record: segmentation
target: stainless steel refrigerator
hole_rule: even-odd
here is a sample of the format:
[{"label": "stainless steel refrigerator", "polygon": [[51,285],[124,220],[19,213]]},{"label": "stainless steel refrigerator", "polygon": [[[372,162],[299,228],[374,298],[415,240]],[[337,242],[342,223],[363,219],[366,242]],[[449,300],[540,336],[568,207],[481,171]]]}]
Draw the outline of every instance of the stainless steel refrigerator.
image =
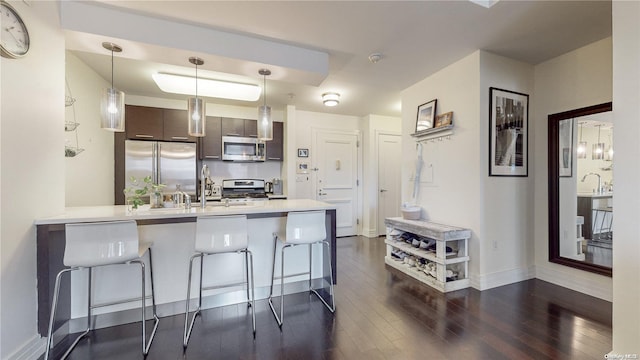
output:
[{"label": "stainless steel refrigerator", "polygon": [[132,175],[139,180],[150,175],[155,183],[161,183],[167,186],[162,190],[166,194],[172,194],[176,189],[176,185],[180,185],[182,191],[195,198],[197,177],[196,164],[196,143],[126,140],[125,145],[125,187],[129,186],[129,180]]}]

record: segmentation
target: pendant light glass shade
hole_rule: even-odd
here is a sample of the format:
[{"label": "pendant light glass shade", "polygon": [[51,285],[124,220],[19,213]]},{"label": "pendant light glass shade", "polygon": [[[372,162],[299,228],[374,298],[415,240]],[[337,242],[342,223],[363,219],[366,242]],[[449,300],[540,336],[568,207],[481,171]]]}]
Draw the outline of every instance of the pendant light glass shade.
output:
[{"label": "pendant light glass shade", "polygon": [[205,136],[205,113],[204,102],[202,98],[188,98],[188,132],[190,136],[199,137]]},{"label": "pendant light glass shade", "polygon": [[258,111],[258,130],[257,128],[258,135],[259,140],[273,140],[273,123],[271,119],[271,106],[264,106],[259,106]]},{"label": "pendant light glass shade", "polygon": [[273,140],[273,122],[271,116],[271,108],[266,105],[266,98],[267,94],[266,89],[266,76],[271,74],[270,70],[266,69],[262,69],[258,71],[260,75],[263,75],[263,79],[264,83],[263,86],[264,90],[263,101],[263,105],[258,107],[258,117],[257,136],[259,140]]},{"label": "pendant light glass shade", "polygon": [[592,147],[592,160],[600,160],[604,158],[604,143],[600,143],[600,135],[601,125],[598,125],[598,138],[597,143],[593,144]]},{"label": "pendant light glass shade", "polygon": [[582,141],[578,143],[577,150],[577,158],[581,159],[585,159],[587,157],[586,153],[587,143],[586,141]]},{"label": "pendant light glass shade", "polygon": [[101,128],[111,131],[118,132],[123,132],[125,129],[125,119],[124,92],[111,88],[104,89],[101,100]]},{"label": "pendant light glass shade", "polygon": [[195,57],[190,57],[189,62],[195,65],[196,69],[195,88],[195,98],[188,98],[188,135],[196,137],[205,137],[205,129],[206,111],[204,102],[202,98],[198,98],[198,75],[197,73],[198,65],[202,65],[205,63],[202,59]]},{"label": "pendant light glass shade", "polygon": [[587,155],[586,153],[587,143],[586,141],[582,141],[583,125],[583,123],[579,123],[580,140],[579,140],[577,148],[577,158],[580,159],[586,159]]},{"label": "pendant light glass shade", "polygon": [[114,72],[113,67],[114,61],[113,52],[122,52],[122,48],[115,44],[108,42],[103,42],[102,46],[106,49],[111,51],[111,88],[105,89],[103,92],[101,100],[101,128],[111,131],[118,132],[124,132],[125,128],[125,113],[124,92],[115,89],[113,83]]}]

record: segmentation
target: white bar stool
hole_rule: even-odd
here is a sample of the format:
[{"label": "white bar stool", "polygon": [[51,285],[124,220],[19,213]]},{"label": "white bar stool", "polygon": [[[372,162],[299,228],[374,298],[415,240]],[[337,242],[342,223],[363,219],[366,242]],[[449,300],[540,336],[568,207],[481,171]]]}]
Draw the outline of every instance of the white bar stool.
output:
[{"label": "white bar stool", "polygon": [[[88,277],[87,328],[82,334],[78,336],[62,357],[62,360],[66,358],[84,336],[88,334],[91,329],[91,313],[92,305],[91,300],[92,268],[106,265],[138,263],[141,268],[141,284],[142,294],[141,301],[142,323],[142,353],[147,355],[159,323],[159,318],[157,317],[153,283],[153,275],[151,249],[151,243],[143,243],[139,242],[137,226],[135,220],[129,221],[119,221],[92,223],[65,224],[65,233],[66,239],[63,263],[70,268],[64,269],[57,274],[48,331],[45,359],[48,360],[52,342],[52,332],[59,294],[61,276],[65,273],[82,269],[88,269]],[[149,256],[149,267],[151,280],[153,319],[154,317],[154,326],[148,342],[146,336],[146,326],[145,303],[146,298],[145,279],[145,265],[142,258],[148,249]],[[117,302],[122,304],[139,298]]]},{"label": "white bar stool", "polygon": [[[247,287],[247,298],[249,306],[252,307],[253,335],[255,339],[256,330],[255,321],[255,309],[253,263],[253,254],[248,250],[247,217],[244,215],[234,216],[202,216],[197,218],[196,229],[195,249],[196,254],[191,257],[189,270],[186,303],[183,343],[183,348],[187,347],[196,317],[200,314],[202,304],[203,262],[205,255],[209,255],[229,253],[244,253],[247,275],[246,283]],[[198,305],[189,325],[189,308],[193,263],[194,259],[200,257],[200,276]],[[249,283],[249,275],[250,273],[251,283]],[[251,295],[249,295],[249,287],[251,290]]]},{"label": "white bar stool", "polygon": [[[331,254],[329,242],[326,241],[325,210],[318,211],[294,212],[289,212],[287,216],[286,229],[286,234],[280,234],[274,233],[274,246],[270,292],[268,300],[270,307],[279,326],[282,327],[284,316],[284,254],[286,248],[302,245],[308,245],[309,249],[309,290],[318,297],[331,313],[335,313],[335,298],[333,284],[333,276],[331,262],[330,258],[328,262],[329,266],[329,279],[331,300],[332,304],[330,306],[324,299],[312,286],[312,245],[317,244],[322,244],[326,246],[329,254]],[[280,309],[280,315],[278,315],[272,302],[275,271],[276,248],[278,240],[282,241],[281,260],[281,266]],[[301,274],[289,275],[296,276]]]}]

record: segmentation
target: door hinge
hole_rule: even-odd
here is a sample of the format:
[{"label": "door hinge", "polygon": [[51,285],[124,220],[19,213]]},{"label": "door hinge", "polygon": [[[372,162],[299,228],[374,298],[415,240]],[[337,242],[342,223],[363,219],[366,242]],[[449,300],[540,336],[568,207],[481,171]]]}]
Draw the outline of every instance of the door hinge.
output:
[{"label": "door hinge", "polygon": [[355,142],[357,143],[356,144],[357,148],[359,148],[360,144],[359,140]]},{"label": "door hinge", "polygon": [[358,226],[359,224],[359,220],[358,218],[356,222],[357,224]]},{"label": "door hinge", "polygon": [[359,179],[356,180],[356,185],[359,186]]}]

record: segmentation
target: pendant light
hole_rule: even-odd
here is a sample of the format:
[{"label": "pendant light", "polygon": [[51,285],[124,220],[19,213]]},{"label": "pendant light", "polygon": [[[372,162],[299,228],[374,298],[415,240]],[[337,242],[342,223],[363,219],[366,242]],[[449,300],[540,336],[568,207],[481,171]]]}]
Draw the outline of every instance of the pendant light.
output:
[{"label": "pendant light", "polygon": [[[614,152],[612,145],[612,141],[611,132],[609,135],[609,145],[607,150],[604,155],[605,155],[605,157],[604,159],[608,161],[612,161]],[[612,131],[611,129],[610,131]]]},{"label": "pendant light", "polygon": [[195,83],[195,98],[188,98],[188,135],[196,137],[201,137],[205,136],[205,127],[206,111],[203,99],[198,97],[198,66],[205,64],[202,59],[195,57],[190,57],[189,62],[195,65],[196,72]]},{"label": "pendant light", "polygon": [[603,159],[604,153],[604,143],[600,143],[600,135],[601,125],[597,125],[598,129],[598,139],[596,144],[593,144],[592,149],[592,159],[595,160],[599,160]]},{"label": "pendant light", "polygon": [[579,142],[577,148],[577,158],[581,159],[585,159],[586,157],[586,152],[587,142],[582,140],[583,126],[584,122],[580,122],[579,125],[579,134],[580,132],[579,138]]},{"label": "pendant light", "polygon": [[263,100],[263,105],[258,107],[257,136],[259,140],[273,140],[273,122],[271,116],[271,108],[266,105],[266,99],[267,95],[266,88],[266,76],[271,75],[271,71],[267,69],[260,69],[259,74],[263,76],[263,87],[264,91]]},{"label": "pendant light", "polygon": [[115,89],[113,80],[114,74],[113,68],[114,60],[113,53],[122,51],[122,47],[110,42],[103,42],[102,46],[106,49],[111,51],[111,88],[104,90],[101,100],[101,128],[111,131],[118,132],[123,132],[125,129],[125,117],[124,96],[124,92]]}]

